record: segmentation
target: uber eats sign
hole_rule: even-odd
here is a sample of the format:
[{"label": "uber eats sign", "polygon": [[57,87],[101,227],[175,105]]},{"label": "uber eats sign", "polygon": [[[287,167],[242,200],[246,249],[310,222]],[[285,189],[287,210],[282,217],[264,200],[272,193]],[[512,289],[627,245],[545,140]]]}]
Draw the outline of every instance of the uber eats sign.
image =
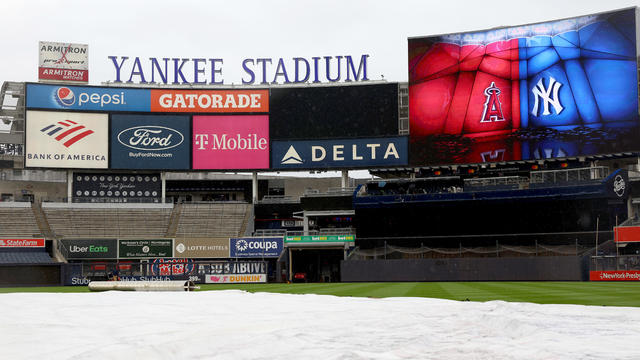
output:
[{"label": "uber eats sign", "polygon": [[89,259],[117,259],[117,239],[62,239],[61,242],[63,246],[63,251],[66,252],[66,258],[70,260]]}]

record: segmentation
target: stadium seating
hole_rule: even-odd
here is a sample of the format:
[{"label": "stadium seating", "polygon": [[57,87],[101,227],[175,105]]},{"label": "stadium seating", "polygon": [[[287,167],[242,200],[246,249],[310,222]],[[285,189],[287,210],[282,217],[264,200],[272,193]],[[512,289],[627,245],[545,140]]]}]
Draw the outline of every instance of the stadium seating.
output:
[{"label": "stadium seating", "polygon": [[124,238],[165,238],[173,206],[169,204],[78,204],[44,203],[43,208],[51,228],[56,237],[71,238],[86,237],[111,238],[115,237]]},{"label": "stadium seating", "polygon": [[246,227],[248,211],[250,205],[246,203],[226,202],[215,202],[213,203],[204,203],[182,204],[182,207],[175,236],[178,237],[230,237],[243,235]]},{"label": "stadium seating", "polygon": [[34,236],[41,237],[41,231],[38,226],[30,203],[26,202],[2,202],[0,205],[0,237],[7,238],[30,238]]},{"label": "stadium seating", "polygon": [[54,263],[53,259],[44,251],[40,252],[21,252],[18,251],[14,252],[0,252],[0,264],[35,264],[50,263]]}]

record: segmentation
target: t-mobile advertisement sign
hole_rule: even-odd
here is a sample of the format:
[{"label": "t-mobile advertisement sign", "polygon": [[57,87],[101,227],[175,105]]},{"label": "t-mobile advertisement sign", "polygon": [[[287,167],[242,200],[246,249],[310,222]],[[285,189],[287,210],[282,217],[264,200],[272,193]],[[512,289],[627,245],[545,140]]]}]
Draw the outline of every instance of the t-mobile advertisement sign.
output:
[{"label": "t-mobile advertisement sign", "polygon": [[193,169],[269,169],[269,117],[265,115],[242,115],[238,116],[222,115],[220,116],[193,116]]}]

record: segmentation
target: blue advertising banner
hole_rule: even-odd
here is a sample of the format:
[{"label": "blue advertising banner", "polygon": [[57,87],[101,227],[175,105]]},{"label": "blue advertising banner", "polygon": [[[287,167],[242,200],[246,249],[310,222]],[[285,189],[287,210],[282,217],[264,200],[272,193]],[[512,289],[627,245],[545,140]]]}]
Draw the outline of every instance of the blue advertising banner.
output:
[{"label": "blue advertising banner", "polygon": [[101,87],[86,87],[59,85],[27,84],[27,108],[59,109],[70,110],[120,111],[137,111],[150,112],[150,90],[142,89],[115,88]]},{"label": "blue advertising banner", "polygon": [[230,238],[229,250],[230,250],[230,258],[241,257],[279,257],[283,249],[283,237],[244,237],[242,238]]},{"label": "blue advertising banner", "polygon": [[403,136],[395,137],[327,140],[303,141],[271,141],[271,169],[301,169],[324,168],[343,168],[408,165],[408,138]]},{"label": "blue advertising banner", "polygon": [[190,121],[189,116],[181,115],[143,115],[113,114],[111,121],[111,136],[110,140],[111,154],[111,168],[116,169],[189,169],[191,145],[190,138]]}]

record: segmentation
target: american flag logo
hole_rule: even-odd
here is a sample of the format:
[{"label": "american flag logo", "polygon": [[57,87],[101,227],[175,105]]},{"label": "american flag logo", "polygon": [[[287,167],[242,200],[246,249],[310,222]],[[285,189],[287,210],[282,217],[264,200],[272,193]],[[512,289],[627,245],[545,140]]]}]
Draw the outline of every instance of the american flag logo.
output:
[{"label": "american flag logo", "polygon": [[95,132],[92,130],[86,129],[84,125],[80,125],[74,121],[68,120],[60,121],[42,128],[40,131],[52,137],[56,140],[62,142],[65,147],[69,147],[78,141]]}]

